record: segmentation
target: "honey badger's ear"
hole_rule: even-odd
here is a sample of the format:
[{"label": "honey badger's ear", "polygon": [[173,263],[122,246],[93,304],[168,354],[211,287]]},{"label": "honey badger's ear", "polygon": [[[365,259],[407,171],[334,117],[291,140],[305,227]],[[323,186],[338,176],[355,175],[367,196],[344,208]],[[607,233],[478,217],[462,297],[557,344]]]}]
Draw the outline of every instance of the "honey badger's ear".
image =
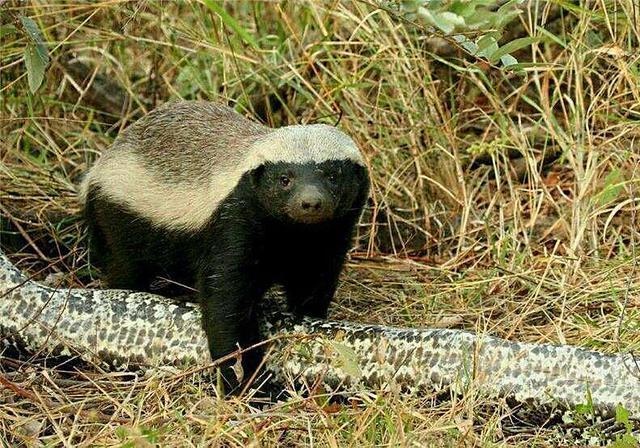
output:
[{"label": "honey badger's ear", "polygon": [[265,165],[261,165],[256,168],[250,171],[250,175],[251,181],[253,186],[257,186],[259,183],[265,171]]}]

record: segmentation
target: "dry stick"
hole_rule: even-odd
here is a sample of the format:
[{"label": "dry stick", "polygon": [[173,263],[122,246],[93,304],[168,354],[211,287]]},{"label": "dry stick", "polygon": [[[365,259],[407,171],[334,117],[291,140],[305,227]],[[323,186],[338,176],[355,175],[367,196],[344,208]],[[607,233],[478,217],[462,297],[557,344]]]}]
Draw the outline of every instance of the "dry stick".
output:
[{"label": "dry stick", "polygon": [[25,398],[33,402],[37,402],[36,396],[31,392],[26,390],[14,383],[10,381],[1,375],[0,376],[0,384],[6,388],[14,392],[15,395]]}]

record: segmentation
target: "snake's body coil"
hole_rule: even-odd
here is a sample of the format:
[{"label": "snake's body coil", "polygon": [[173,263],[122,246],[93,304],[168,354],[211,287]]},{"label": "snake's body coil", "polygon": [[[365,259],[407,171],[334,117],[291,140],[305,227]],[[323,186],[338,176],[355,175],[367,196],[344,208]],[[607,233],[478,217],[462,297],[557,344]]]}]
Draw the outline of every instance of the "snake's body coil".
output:
[{"label": "snake's body coil", "polygon": [[[472,385],[486,395],[507,398],[528,407],[556,405],[569,408],[590,401],[595,411],[610,415],[620,404],[635,418],[640,418],[640,376],[637,365],[630,355],[607,355],[570,346],[519,343],[457,330],[435,329],[404,329],[310,319],[296,320],[284,314],[268,314],[263,326],[264,337],[273,339],[274,349],[265,366],[277,382],[303,378],[311,383],[320,381],[329,387],[347,390],[397,388],[417,393],[450,389],[459,393]],[[95,363],[107,363],[118,368],[178,365],[206,365],[211,363],[197,305],[178,303],[150,294],[116,290],[52,289],[28,280],[0,253],[0,338],[32,351],[41,350],[54,354],[73,354]]]}]

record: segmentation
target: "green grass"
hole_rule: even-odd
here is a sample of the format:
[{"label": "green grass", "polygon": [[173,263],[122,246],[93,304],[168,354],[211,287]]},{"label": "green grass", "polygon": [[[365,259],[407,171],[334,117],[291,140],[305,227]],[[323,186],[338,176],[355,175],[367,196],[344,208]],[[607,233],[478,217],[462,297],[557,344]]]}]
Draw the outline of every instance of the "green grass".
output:
[{"label": "green grass", "polygon": [[[545,38],[516,53],[523,71],[506,71],[466,55],[430,33],[366,2],[177,2],[104,0],[97,2],[9,2],[1,7],[4,26],[22,15],[32,17],[44,34],[51,61],[40,89],[31,95],[22,57],[28,39],[19,32],[2,33],[0,51],[0,206],[2,247],[21,268],[62,286],[101,285],[87,261],[76,193],[79,177],[125,126],[169,98],[201,98],[229,103],[242,113],[274,126],[314,122],[337,123],[359,143],[372,173],[372,205],[362,218],[358,239],[339,290],[332,317],[392,325],[462,328],[520,341],[566,343],[612,352],[640,350],[640,277],[638,263],[640,183],[640,41],[637,11],[630,0],[611,2],[548,2],[537,15],[523,15],[508,31],[507,38]],[[409,397],[392,391],[364,393],[332,402],[320,391],[304,396],[287,387],[292,399],[262,407],[246,396],[223,401],[197,374],[121,378],[92,367],[70,373],[36,362],[0,360],[0,375],[18,385],[23,394],[0,388],[0,440],[10,446],[42,443],[49,446],[310,446],[558,446],[564,425],[542,427],[537,420],[519,421],[504,404],[470,392],[458,397]],[[601,438],[600,426],[587,420],[585,432]]]}]

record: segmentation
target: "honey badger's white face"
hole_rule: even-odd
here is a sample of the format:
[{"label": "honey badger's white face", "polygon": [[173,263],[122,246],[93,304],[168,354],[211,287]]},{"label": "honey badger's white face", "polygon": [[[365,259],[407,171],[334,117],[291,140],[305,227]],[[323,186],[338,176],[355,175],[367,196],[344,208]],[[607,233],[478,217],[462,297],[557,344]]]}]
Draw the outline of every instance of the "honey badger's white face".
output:
[{"label": "honey badger's white face", "polygon": [[305,224],[314,224],[329,221],[334,218],[338,218],[355,209],[360,209],[368,188],[368,181],[366,170],[360,165],[344,160],[337,161],[333,160],[320,163],[311,162],[305,163],[289,163],[283,162],[263,164],[251,173],[253,186],[263,210],[274,219]]}]

